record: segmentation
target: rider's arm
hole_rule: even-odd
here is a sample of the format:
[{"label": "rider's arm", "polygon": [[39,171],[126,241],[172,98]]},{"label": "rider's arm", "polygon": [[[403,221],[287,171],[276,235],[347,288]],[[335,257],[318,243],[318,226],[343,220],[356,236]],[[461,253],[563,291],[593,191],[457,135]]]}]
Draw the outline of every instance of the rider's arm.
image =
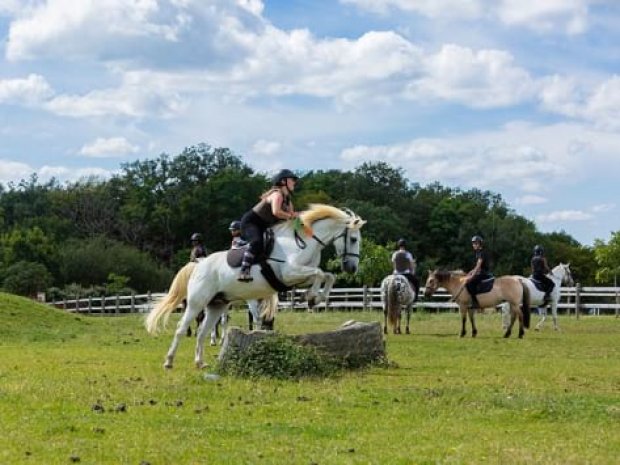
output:
[{"label": "rider's arm", "polygon": [[271,205],[273,215],[278,218],[284,220],[295,218],[297,216],[294,211],[288,212],[282,209],[282,206],[284,198],[281,192],[275,190],[269,197],[269,201]]},{"label": "rider's arm", "polygon": [[472,277],[480,272],[482,265],[482,258],[478,258],[478,259],[474,268],[467,274],[468,279],[471,279]]}]

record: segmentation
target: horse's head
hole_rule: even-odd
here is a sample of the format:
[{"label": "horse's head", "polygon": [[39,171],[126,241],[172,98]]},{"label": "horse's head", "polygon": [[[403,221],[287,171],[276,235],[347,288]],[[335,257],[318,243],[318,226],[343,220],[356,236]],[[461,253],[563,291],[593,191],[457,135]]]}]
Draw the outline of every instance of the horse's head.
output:
[{"label": "horse's head", "polygon": [[570,268],[570,264],[560,263],[554,270],[554,272],[557,268],[558,273],[556,275],[560,277],[562,285],[571,287],[574,286],[574,280],[572,276]]},{"label": "horse's head", "polygon": [[336,250],[336,254],[341,258],[341,266],[343,271],[350,273],[356,273],[358,269],[360,256],[361,244],[361,227],[367,222],[348,209],[347,212],[348,217],[344,223],[345,228],[342,233],[337,236],[334,240],[334,246]]},{"label": "horse's head", "polygon": [[429,268],[429,274],[427,280],[425,284],[425,289],[424,296],[427,298],[432,296],[436,292],[439,287],[443,287],[450,278],[454,275],[459,276],[465,274],[460,271],[452,272],[444,270],[437,269],[432,271]]},{"label": "horse's head", "polygon": [[440,286],[439,280],[437,276],[438,270],[431,270],[429,269],[428,273],[428,277],[425,284],[425,288],[424,295],[426,299],[432,296]]},{"label": "horse's head", "polygon": [[310,204],[309,209],[301,213],[301,219],[304,225],[310,226],[313,231],[312,237],[324,247],[330,243],[334,244],[337,256],[341,259],[341,266],[343,271],[351,273],[358,272],[361,244],[361,227],[367,222],[348,209],[342,210],[332,206],[321,204]]}]

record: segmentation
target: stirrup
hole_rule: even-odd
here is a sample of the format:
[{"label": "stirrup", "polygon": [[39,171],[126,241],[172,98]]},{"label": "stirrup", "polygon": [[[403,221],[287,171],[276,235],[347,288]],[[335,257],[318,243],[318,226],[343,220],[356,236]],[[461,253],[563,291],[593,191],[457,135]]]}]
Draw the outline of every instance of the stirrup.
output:
[{"label": "stirrup", "polygon": [[251,275],[251,271],[252,270],[249,269],[245,270],[241,270],[241,271],[237,279],[238,281],[245,282],[249,282],[253,281],[253,277]]}]

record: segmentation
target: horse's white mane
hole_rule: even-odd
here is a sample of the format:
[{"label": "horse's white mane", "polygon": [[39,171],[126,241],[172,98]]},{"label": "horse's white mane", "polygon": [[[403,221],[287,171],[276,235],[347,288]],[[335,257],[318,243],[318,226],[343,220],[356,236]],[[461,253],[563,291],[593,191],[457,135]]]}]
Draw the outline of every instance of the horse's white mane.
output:
[{"label": "horse's white mane", "polygon": [[336,207],[324,204],[310,204],[308,210],[301,212],[300,217],[303,223],[309,226],[320,219],[331,218],[338,220],[346,221],[350,218],[350,214]]}]

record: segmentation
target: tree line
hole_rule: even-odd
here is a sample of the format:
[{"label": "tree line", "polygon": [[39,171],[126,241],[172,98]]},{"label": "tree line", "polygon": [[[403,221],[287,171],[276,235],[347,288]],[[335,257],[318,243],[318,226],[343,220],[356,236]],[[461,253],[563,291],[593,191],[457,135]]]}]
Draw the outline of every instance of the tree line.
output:
[{"label": "tree line", "polygon": [[[230,242],[228,225],[253,205],[269,184],[267,175],[253,170],[228,148],[215,148],[204,143],[186,148],[176,156],[163,154],[154,159],[138,160],[121,165],[119,172],[108,179],[90,178],[62,184],[55,180],[40,182],[36,175],[19,183],[0,186],[0,282],[4,290],[26,296],[45,290],[50,296],[101,295],[132,291],[141,292],[166,290],[173,275],[188,259],[190,248],[189,238],[193,232],[202,233],[209,252],[226,249]],[[614,234],[608,244],[598,240],[594,247],[584,247],[567,233],[541,233],[533,222],[515,213],[497,193],[475,189],[466,190],[445,187],[438,183],[422,186],[414,180],[407,179],[402,169],[383,162],[362,164],[352,171],[320,170],[301,173],[294,200],[297,210],[316,202],[350,208],[369,222],[364,228],[360,272],[355,276],[339,276],[340,284],[376,286],[391,269],[390,256],[399,238],[404,238],[418,259],[420,279],[424,279],[427,268],[471,269],[472,265],[470,237],[481,234],[491,254],[494,274],[529,274],[529,262],[533,246],[538,243],[544,247],[550,264],[569,261],[582,284],[611,283],[620,266],[620,232]],[[323,267],[337,269],[329,249],[323,258]]]}]

